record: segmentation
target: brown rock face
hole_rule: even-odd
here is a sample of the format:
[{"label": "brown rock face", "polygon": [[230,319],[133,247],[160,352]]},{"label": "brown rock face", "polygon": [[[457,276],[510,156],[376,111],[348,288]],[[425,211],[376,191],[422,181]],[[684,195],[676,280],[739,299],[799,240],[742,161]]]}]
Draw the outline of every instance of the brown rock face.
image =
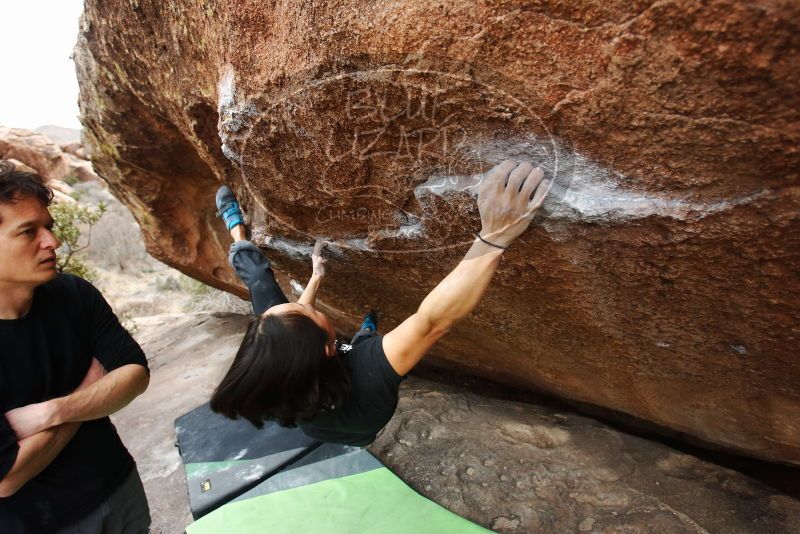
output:
[{"label": "brown rock face", "polygon": [[800,186],[800,5],[789,1],[739,3],[732,1],[595,2],[462,1],[373,3],[343,0],[324,2],[88,1],[76,50],[87,147],[98,170],[137,217],[153,255],[208,284],[242,293],[224,259],[230,239],[214,216],[213,194],[220,181],[233,186],[243,203],[257,242],[265,245],[277,268],[299,279],[309,274],[308,253],[316,236],[336,240],[323,297],[342,326],[353,326],[367,305],[381,309],[386,330],[413,312],[426,293],[456,264],[479,225],[473,194],[479,173],[506,157],[533,159],[557,181],[539,217],[505,257],[490,291],[474,314],[450,333],[435,352],[445,363],[498,379],[618,410],[748,454],[800,464]]}]

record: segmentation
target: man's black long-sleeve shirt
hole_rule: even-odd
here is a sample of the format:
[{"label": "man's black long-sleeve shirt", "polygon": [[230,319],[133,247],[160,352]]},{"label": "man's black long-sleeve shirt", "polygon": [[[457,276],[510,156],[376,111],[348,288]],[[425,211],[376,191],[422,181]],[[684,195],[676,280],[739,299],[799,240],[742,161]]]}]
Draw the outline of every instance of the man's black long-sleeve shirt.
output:
[{"label": "man's black long-sleeve shirt", "polygon": [[[36,288],[31,308],[25,317],[14,320],[0,320],[0,479],[4,478],[15,462],[19,448],[14,433],[3,414],[12,409],[71,394],[83,380],[93,357],[98,359],[108,372],[128,364],[148,365],[142,349],[122,326],[99,291],[87,281],[71,275],[60,274],[53,280]],[[41,472],[10,497],[0,499],[0,533],[21,534],[50,532],[80,519],[96,507],[121,483],[134,467],[134,461],[122,443],[110,419],[106,417],[96,420],[83,422],[75,435],[56,458]]]}]

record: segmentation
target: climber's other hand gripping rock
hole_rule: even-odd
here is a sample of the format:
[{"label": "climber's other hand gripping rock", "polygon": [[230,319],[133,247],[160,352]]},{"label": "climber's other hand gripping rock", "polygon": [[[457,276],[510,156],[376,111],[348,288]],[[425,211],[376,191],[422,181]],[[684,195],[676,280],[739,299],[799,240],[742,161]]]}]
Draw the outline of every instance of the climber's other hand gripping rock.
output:
[{"label": "climber's other hand gripping rock", "polygon": [[328,241],[318,240],[315,244],[312,254],[312,272],[313,276],[324,277],[326,273],[325,268],[325,264],[327,260],[322,254],[324,247],[328,245]]},{"label": "climber's other hand gripping rock", "polygon": [[527,229],[536,211],[540,207],[551,187],[552,181],[543,179],[544,173],[540,167],[534,168],[530,163],[511,160],[504,160],[482,176],[478,196],[478,205],[482,226],[479,236],[483,241],[502,247],[507,247]]}]

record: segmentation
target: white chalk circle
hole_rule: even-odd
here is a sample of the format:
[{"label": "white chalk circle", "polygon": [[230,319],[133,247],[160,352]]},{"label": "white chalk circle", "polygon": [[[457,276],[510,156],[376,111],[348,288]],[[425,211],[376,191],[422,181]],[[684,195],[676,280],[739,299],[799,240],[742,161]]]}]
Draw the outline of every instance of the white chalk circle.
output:
[{"label": "white chalk circle", "polygon": [[[559,178],[559,146],[541,119],[517,97],[464,73],[388,67],[343,72],[299,82],[293,87],[272,88],[262,94],[237,102],[234,72],[227,70],[220,81],[220,135],[226,156],[240,168],[242,180],[258,206],[279,223],[308,238],[310,242],[322,237],[335,241],[338,247],[360,252],[417,253],[462,246],[473,241],[472,233],[480,228],[462,228],[465,208],[477,190],[481,174],[504,159],[528,160],[544,168],[549,176]],[[290,205],[293,214],[307,222],[307,228],[297,228],[269,206],[268,199]],[[450,216],[460,225],[447,223]],[[475,208],[475,225],[480,226]]]}]

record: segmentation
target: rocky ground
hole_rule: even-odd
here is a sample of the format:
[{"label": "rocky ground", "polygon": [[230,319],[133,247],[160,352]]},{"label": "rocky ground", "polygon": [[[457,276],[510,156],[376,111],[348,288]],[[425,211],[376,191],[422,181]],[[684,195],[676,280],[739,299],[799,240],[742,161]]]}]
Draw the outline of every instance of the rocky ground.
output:
[{"label": "rocky ground", "polygon": [[579,415],[562,406],[517,403],[485,396],[436,382],[412,378],[404,387],[398,413],[371,449],[380,459],[422,493],[459,514],[496,531],[521,533],[574,532],[733,533],[800,532],[800,502],[744,475],[698,457],[697,452],[682,452],[658,442],[622,432],[594,419]]},{"label": "rocky ground", "polygon": [[[522,533],[602,532],[607,533],[800,533],[800,501],[737,471],[704,459],[697,451],[681,451],[661,443],[629,434],[550,402],[522,403],[471,392],[462,387],[411,376],[402,386],[398,413],[369,450],[419,492],[455,512],[497,532]],[[153,372],[149,390],[112,418],[136,460],[151,504],[154,534],[177,534],[191,521],[184,474],[175,443],[173,419],[206,401],[234,354],[248,318],[238,314],[201,312],[138,317],[136,336],[146,351]]]}]

